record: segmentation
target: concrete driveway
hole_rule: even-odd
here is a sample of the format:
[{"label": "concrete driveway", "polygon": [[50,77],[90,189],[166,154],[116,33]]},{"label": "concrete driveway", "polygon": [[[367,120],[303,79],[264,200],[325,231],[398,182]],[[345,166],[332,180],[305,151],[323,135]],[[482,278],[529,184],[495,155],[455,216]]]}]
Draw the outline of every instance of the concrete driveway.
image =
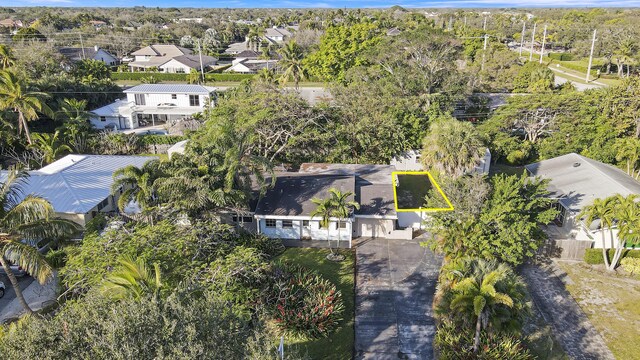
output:
[{"label": "concrete driveway", "polygon": [[435,321],[433,317],[432,305],[438,273],[442,262],[441,258],[425,248],[420,247],[418,240],[369,239],[358,241],[356,249],[356,302],[355,343],[356,359],[433,359],[433,339],[435,332]]}]

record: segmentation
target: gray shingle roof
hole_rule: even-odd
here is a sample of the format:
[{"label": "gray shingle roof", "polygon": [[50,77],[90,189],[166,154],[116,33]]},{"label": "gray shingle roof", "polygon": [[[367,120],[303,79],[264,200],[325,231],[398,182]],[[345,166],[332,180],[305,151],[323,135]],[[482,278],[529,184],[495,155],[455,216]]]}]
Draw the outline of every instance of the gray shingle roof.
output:
[{"label": "gray shingle roof", "polygon": [[574,153],[573,153],[527,165],[526,168],[532,175],[550,179],[549,190],[556,196],[561,197],[560,204],[573,211],[580,211],[584,206],[589,205],[597,198],[605,198],[617,194],[625,196],[631,194],[640,194],[640,183],[635,180],[620,169]]},{"label": "gray shingle roof", "polygon": [[267,191],[263,198],[258,203],[255,212],[256,215],[304,216],[309,216],[318,207],[311,200],[315,198],[323,199],[329,197],[329,188],[336,188],[343,192],[355,192],[355,180],[353,176],[310,175],[290,173],[286,175],[280,174],[277,178],[275,186]]},{"label": "gray shingle roof", "polygon": [[96,51],[94,47],[85,47],[83,55],[83,48],[69,47],[64,47],[59,49],[59,52],[66,57],[73,61],[79,61],[84,58],[88,59],[92,59],[96,56]]},{"label": "gray shingle roof", "polygon": [[[183,55],[177,56],[171,59],[181,63],[191,68],[198,69],[200,68],[200,59],[199,55]],[[210,56],[202,55],[202,63],[204,67],[210,66],[215,64],[218,59],[214,57]]]},{"label": "gray shingle roof", "polygon": [[185,94],[194,94],[207,95],[216,89],[212,87],[208,87],[200,85],[192,84],[142,84],[140,85],[134,86],[128,89],[124,90],[124,93],[153,93],[157,94],[162,93],[168,93],[172,94],[176,93]]}]

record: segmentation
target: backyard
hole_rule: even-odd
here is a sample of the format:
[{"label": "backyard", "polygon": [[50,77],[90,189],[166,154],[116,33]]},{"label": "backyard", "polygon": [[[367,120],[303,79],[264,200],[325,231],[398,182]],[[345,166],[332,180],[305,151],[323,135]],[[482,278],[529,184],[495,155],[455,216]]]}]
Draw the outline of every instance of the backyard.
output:
[{"label": "backyard", "polygon": [[[429,176],[425,173],[417,174],[397,174],[396,187],[397,208],[406,210],[424,208],[447,208],[450,206],[438,191],[436,191]],[[432,197],[427,206],[425,198],[428,195]]]},{"label": "backyard", "polygon": [[603,337],[609,348],[618,359],[640,359],[640,353],[638,349],[638,339],[640,339],[640,306],[637,305],[640,298],[640,280],[609,273],[582,263],[564,262],[557,263],[567,274],[571,281],[566,285],[567,289]]},{"label": "backyard", "polygon": [[345,308],[341,325],[337,330],[325,338],[313,339],[286,338],[284,346],[296,346],[302,355],[306,354],[310,359],[351,359],[353,354],[354,342],[354,252],[350,250],[340,250],[346,258],[343,262],[335,262],[327,260],[328,249],[294,248],[289,248],[275,260],[284,261],[317,271],[330,281],[335,284],[342,294],[344,301]]}]

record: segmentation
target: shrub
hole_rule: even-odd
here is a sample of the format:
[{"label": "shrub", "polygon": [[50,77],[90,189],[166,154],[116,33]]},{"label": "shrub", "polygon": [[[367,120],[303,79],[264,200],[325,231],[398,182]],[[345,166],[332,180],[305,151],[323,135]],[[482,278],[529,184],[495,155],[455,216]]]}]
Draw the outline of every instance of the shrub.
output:
[{"label": "shrub", "polygon": [[[171,73],[162,73],[140,72],[118,72],[111,75],[112,80],[121,80],[140,81],[151,76],[158,81],[181,81],[186,83],[189,74]],[[240,81],[252,78],[254,74],[244,74],[222,73],[208,73],[204,75],[206,81]]]},{"label": "shrub", "polygon": [[267,301],[268,309],[277,327],[284,332],[303,337],[312,338],[325,337],[336,328],[341,320],[344,309],[342,294],[337,290],[336,286],[315,272],[293,265],[281,264],[275,267],[273,277],[274,281]]},{"label": "shrub", "polygon": [[273,258],[281,254],[286,250],[281,240],[269,238],[263,235],[247,233],[241,235],[238,240],[238,244],[244,246],[254,248],[258,250],[269,258]]},{"label": "shrub", "polygon": [[53,250],[50,250],[45,256],[47,263],[53,267],[53,268],[58,269],[62,268],[66,263],[67,257],[67,255],[64,249],[57,249]]},{"label": "shrub", "polygon": [[[602,249],[595,249],[585,249],[584,261],[588,264],[596,265],[605,263],[602,254]],[[621,259],[628,258],[633,258],[640,259],[640,250],[624,250],[621,256]],[[609,261],[613,261],[614,251],[615,250],[611,249],[607,251]]]},{"label": "shrub", "polygon": [[563,61],[569,61],[573,60],[573,55],[569,53],[551,53],[547,55],[549,56],[548,57],[554,60]]},{"label": "shrub", "polygon": [[474,354],[472,350],[474,334],[470,331],[456,327],[451,322],[445,321],[438,326],[434,340],[434,344],[439,354],[439,359],[445,360],[488,359],[530,360],[535,359],[516,336],[500,332],[488,333],[484,333],[481,337],[480,347],[478,353]]},{"label": "shrub", "polygon": [[507,155],[506,159],[509,165],[520,165],[525,161],[528,156],[524,151],[520,150],[514,150]]},{"label": "shrub", "polygon": [[152,145],[172,145],[176,143],[186,139],[186,136],[162,135],[144,135],[140,137],[141,143],[147,146]]},{"label": "shrub", "polygon": [[624,270],[632,274],[636,274],[640,273],[640,258],[635,258],[629,257],[621,260],[621,264]]}]

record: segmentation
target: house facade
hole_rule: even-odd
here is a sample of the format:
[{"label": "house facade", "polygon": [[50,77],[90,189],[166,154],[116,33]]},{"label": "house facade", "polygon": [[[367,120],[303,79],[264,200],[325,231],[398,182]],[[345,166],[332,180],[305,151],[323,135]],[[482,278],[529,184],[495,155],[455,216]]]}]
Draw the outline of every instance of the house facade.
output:
[{"label": "house facade", "polygon": [[90,59],[102,62],[109,66],[118,65],[118,59],[107,51],[95,45],[93,48],[89,47],[82,48],[70,47],[64,47],[59,49],[59,52],[63,55],[68,58],[73,62],[78,62],[85,59]]},{"label": "house facade", "polygon": [[[603,199],[618,194],[625,196],[632,194],[640,194],[640,183],[618,168],[577,154],[569,154],[527,165],[526,169],[530,175],[548,179],[550,196],[555,200],[554,207],[560,212],[553,223],[548,225],[546,230],[552,239],[571,240],[587,242],[594,248],[614,248],[614,240],[611,236],[612,232],[614,239],[617,232],[615,228],[610,232],[608,228],[603,228],[598,219],[588,224],[578,216],[584,207],[592,204],[595,199]],[[602,239],[604,234],[604,243]]]},{"label": "house facade", "polygon": [[254,60],[243,58],[238,58],[232,62],[232,66],[225,70],[225,72],[233,73],[250,74],[254,74],[263,69],[275,69],[277,65],[277,60]]},{"label": "house facade", "polygon": [[[29,171],[29,176],[22,187],[22,197],[31,194],[38,195],[49,201],[56,212],[56,216],[73,221],[82,226],[99,214],[117,211],[117,203],[122,190],[112,194],[113,174],[117,169],[130,165],[141,167],[147,162],[157,158],[144,156],[68,155],[61,159],[38,170]],[[6,172],[0,171],[0,183],[4,181]]]},{"label": "house facade", "polygon": [[188,49],[174,45],[155,44],[144,47],[130,54],[134,57],[134,60],[128,64],[131,71],[145,71],[151,68],[158,68],[170,60],[175,57],[186,55],[191,55],[192,51]]},{"label": "house facade", "polygon": [[91,111],[90,120],[93,126],[99,129],[124,130],[142,127],[162,125],[169,121],[181,119],[192,116],[193,114],[202,112],[215,98],[215,88],[200,85],[182,84],[143,84],[128,89],[124,91],[127,97],[106,106]]}]

